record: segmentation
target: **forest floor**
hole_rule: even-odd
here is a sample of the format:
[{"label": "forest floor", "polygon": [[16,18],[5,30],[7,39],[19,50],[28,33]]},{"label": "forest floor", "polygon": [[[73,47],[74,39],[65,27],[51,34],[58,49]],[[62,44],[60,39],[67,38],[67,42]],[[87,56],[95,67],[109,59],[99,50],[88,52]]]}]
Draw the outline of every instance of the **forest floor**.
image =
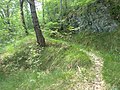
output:
[{"label": "forest floor", "polygon": [[[102,35],[98,37],[98,35],[87,35],[86,33],[86,36],[79,35],[75,35],[74,38],[67,39],[67,40],[56,38],[46,37],[47,44],[48,46],[44,48],[41,48],[37,46],[35,40],[35,36],[31,35],[17,41],[12,44],[5,46],[3,54],[2,52],[0,58],[2,61],[4,57],[5,61],[4,65],[0,69],[4,72],[0,72],[0,90],[22,90],[55,90],[120,90],[116,88],[118,86],[119,89],[119,71],[120,67],[119,58],[119,53],[114,52],[110,49],[110,45],[115,47],[119,50],[119,37],[115,37],[115,41],[111,40],[111,37],[116,36],[118,35],[109,34],[108,36],[103,34],[103,36],[107,36],[109,38],[103,37],[101,40]],[[84,47],[84,43],[85,44],[91,47]],[[24,70],[27,65],[28,69]],[[83,40],[82,37],[86,37]],[[8,74],[10,69],[10,75]],[[97,47],[96,49],[93,47]],[[111,50],[110,52],[107,50]],[[73,41],[70,40],[75,40]],[[5,70],[5,75],[4,73]]]}]

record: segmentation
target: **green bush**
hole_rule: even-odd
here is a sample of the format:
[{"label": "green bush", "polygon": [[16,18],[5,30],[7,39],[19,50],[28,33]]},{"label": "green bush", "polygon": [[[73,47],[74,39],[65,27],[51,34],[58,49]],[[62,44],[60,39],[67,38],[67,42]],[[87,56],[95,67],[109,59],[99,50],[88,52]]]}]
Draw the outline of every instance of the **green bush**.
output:
[{"label": "green bush", "polygon": [[61,27],[58,26],[60,26],[58,22],[49,22],[45,25],[45,29],[56,30],[57,30]]}]

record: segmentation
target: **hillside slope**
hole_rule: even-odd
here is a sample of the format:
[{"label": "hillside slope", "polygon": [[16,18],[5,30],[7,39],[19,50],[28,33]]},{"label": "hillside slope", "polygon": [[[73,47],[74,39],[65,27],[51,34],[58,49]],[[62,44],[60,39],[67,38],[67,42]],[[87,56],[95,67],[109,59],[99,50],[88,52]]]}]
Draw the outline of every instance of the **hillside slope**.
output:
[{"label": "hillside slope", "polygon": [[[6,46],[5,51],[1,54],[2,64],[1,62],[0,73],[1,74],[0,81],[0,88],[6,90],[10,89],[14,90],[18,87],[18,90],[22,89],[26,89],[26,90],[39,88],[43,90],[62,90],[60,89],[65,90],[76,88],[77,90],[81,89],[81,90],[87,86],[88,88],[91,87],[101,88],[105,85],[106,88],[114,88],[119,87],[119,56],[120,58],[118,51],[119,53],[120,48],[119,47],[119,31],[115,32],[107,33],[82,33],[76,34],[71,37],[67,36],[62,36],[61,40],[55,39],[49,38],[51,37],[46,37],[48,46],[44,48],[39,48],[41,47],[36,46],[35,40],[32,35],[20,40],[16,42],[16,44]],[[63,37],[66,38],[64,42]],[[104,78],[105,82],[101,80],[104,80],[101,78]],[[17,83],[19,79],[20,81],[21,82]],[[29,41],[29,38],[31,38],[31,41]],[[114,64],[114,67],[110,67],[113,66]],[[33,84],[34,82],[34,85],[30,85]],[[103,38],[98,38],[101,37]],[[91,52],[92,49],[92,54]],[[100,56],[101,58],[98,57]],[[107,89],[102,89],[105,90]]]},{"label": "hillside slope", "polygon": [[[47,8],[50,8],[50,10],[46,15],[51,16],[50,19],[54,19],[49,21],[46,20],[50,17],[45,17],[46,21],[46,26],[43,31],[46,41],[46,47],[39,47],[36,42],[35,37],[33,30],[29,30],[30,34],[27,36],[24,35],[22,29],[18,31],[20,27],[19,24],[15,32],[13,32],[2,30],[0,32],[1,37],[0,38],[0,90],[119,90],[120,88],[120,29],[119,25],[120,13],[120,1],[118,0],[112,1],[114,0],[95,0],[80,0],[75,0],[74,4],[73,2],[68,4],[68,12],[65,11],[62,18],[63,20],[59,21],[58,19],[60,14],[59,9],[55,8],[56,9],[53,16],[53,8],[52,4],[58,5],[58,2],[50,0],[46,4],[50,4]],[[52,12],[51,15],[49,13]],[[62,7],[65,8],[65,6]]]},{"label": "hillside slope", "polygon": [[[48,47],[42,48],[38,47],[34,41],[34,40],[33,36],[29,36],[27,39],[27,37],[18,41],[15,43],[7,46],[4,50],[5,50],[1,55],[0,72],[0,89],[5,90],[14,90],[18,89],[19,90],[23,89],[28,90],[33,90],[37,89],[44,90],[62,90],[60,89],[64,90],[68,89],[75,82],[69,81],[73,79],[72,78],[76,77],[76,72],[78,72],[78,67],[83,69],[83,70],[82,74],[86,75],[84,77],[88,78],[92,77],[91,74],[87,74],[90,72],[89,68],[91,67],[92,63],[87,54],[79,50],[81,48],[75,45],[69,44],[66,42],[61,41],[48,38],[49,42],[47,42]],[[79,77],[79,79],[82,83],[82,77]],[[31,38],[31,41],[29,41],[29,38]],[[23,42],[24,40],[24,44]]]}]

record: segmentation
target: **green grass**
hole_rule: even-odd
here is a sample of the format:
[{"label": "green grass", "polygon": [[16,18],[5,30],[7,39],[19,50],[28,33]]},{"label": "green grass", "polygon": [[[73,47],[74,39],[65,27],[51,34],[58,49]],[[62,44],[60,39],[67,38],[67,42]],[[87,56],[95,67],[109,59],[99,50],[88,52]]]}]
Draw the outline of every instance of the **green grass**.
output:
[{"label": "green grass", "polygon": [[2,57],[9,56],[7,55],[14,54],[16,50],[16,49],[20,49],[21,47],[19,46],[22,46],[26,44],[27,46],[28,43],[25,43],[29,41],[30,44],[30,40],[34,41],[33,40],[33,38],[35,43],[35,37],[34,39],[32,35],[30,35],[26,37],[25,36],[15,40],[14,43],[6,44],[4,47],[0,48],[0,52]]},{"label": "green grass", "polygon": [[87,32],[83,32],[76,34],[75,34],[71,36],[66,36],[66,41],[71,42],[73,43],[82,45],[83,47],[89,50],[93,50],[99,52],[99,53],[104,60],[103,75],[104,78],[107,83],[111,84],[111,86],[114,86],[120,88],[120,30],[116,30],[118,31],[111,32],[95,33]]},{"label": "green grass", "polygon": [[84,46],[89,47],[93,49],[104,51],[108,52],[109,50],[109,52],[112,51],[118,53],[119,53],[119,48],[120,50],[119,46],[120,44],[119,40],[120,42],[119,34],[120,36],[120,31],[118,30],[119,31],[109,32],[105,32],[101,33],[100,31],[100,33],[94,32],[96,33],[86,32],[82,32],[76,35],[76,34],[71,37],[70,40],[72,42],[74,42],[78,44],[82,44]]},{"label": "green grass", "polygon": [[[75,45],[76,48],[80,46],[85,49],[90,50],[94,50],[96,53],[96,51],[100,53],[98,54],[102,56],[100,57],[103,57],[104,62],[103,73],[103,77],[106,82],[107,83],[114,87],[120,88],[120,30],[115,30],[117,31],[109,32],[102,32],[104,33],[100,32],[101,33],[97,32],[94,33],[90,32],[82,32],[77,34],[62,36],[64,35],[59,35],[58,32],[55,36],[55,38],[60,40],[63,41],[63,40],[68,42],[69,43]],[[50,36],[52,35],[48,34],[46,34]]]},{"label": "green grass", "polygon": [[[38,89],[45,90],[66,90],[70,87],[76,83],[74,82],[70,82],[76,77],[75,74],[78,70],[77,66],[81,67],[79,68],[84,68],[86,77],[89,77],[89,68],[90,68],[92,64],[88,56],[84,53],[79,50],[82,48],[84,49],[98,51],[101,56],[104,59],[103,76],[106,82],[111,84],[111,86],[118,87],[119,89],[120,81],[120,55],[119,51],[120,49],[119,45],[120,37],[119,39],[120,32],[118,31],[114,31],[116,32],[96,33],[84,32],[77,34],[71,36],[71,35],[67,36],[58,35],[55,39],[50,38],[49,32],[45,33],[46,37],[47,45],[45,48],[41,48],[37,46],[35,40],[35,36],[31,35],[21,39],[12,44],[7,45],[2,52],[2,56],[3,62],[0,67],[0,89],[3,90],[16,90],[16,88],[19,90],[34,90]],[[62,38],[58,40],[59,36]]]},{"label": "green grass", "polygon": [[[63,85],[68,82],[70,78],[73,73],[73,72],[68,71],[64,72],[66,71],[56,70],[54,71],[49,73],[47,72],[42,72],[44,71],[36,72],[32,71],[28,70],[30,71],[20,71],[13,74],[7,77],[6,77],[0,81],[0,89],[3,90],[17,90],[15,89],[20,90],[37,90],[35,89],[44,90],[51,90],[56,88],[51,86],[58,86],[56,87],[60,90],[62,89],[59,89],[64,87],[58,87],[60,86],[56,85],[60,83]],[[62,80],[62,83],[61,82]]]},{"label": "green grass", "polygon": [[[46,37],[47,45],[45,48],[42,48],[36,45],[35,38],[33,35],[26,37],[21,39],[13,44],[10,44],[3,49],[6,50],[2,52],[2,63],[0,66],[0,89],[3,90],[22,90],[34,90],[38,89],[43,90],[56,90],[54,89],[61,90],[65,90],[69,88],[73,84],[70,80],[74,78],[76,73],[78,70],[78,65],[81,69],[82,68],[87,71],[88,71],[92,64],[88,56],[79,49],[82,47],[68,43],[61,40],[57,40]],[[88,76],[87,72],[86,74],[86,78]]]},{"label": "green grass", "polygon": [[111,85],[119,88],[120,90],[120,55],[118,54],[119,55],[112,53],[112,54],[108,52],[109,53],[103,53],[102,55],[104,59],[104,61],[103,74],[105,81],[106,79],[106,82],[111,84]]}]

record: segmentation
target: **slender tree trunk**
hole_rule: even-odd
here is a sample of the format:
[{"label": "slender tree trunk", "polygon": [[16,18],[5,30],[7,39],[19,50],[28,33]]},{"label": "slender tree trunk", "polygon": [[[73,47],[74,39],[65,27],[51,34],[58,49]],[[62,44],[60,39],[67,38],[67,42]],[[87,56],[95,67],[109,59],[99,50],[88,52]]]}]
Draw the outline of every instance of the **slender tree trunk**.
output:
[{"label": "slender tree trunk", "polygon": [[34,27],[35,32],[36,34],[37,42],[41,47],[45,47],[45,38],[43,37],[41,29],[39,24],[37,15],[36,11],[35,4],[34,0],[29,0],[30,7],[32,19]]},{"label": "slender tree trunk", "polygon": [[6,22],[7,26],[8,24],[7,29],[12,32],[12,30],[10,26],[11,26],[10,23],[11,25],[10,20],[10,10],[9,3],[12,1],[10,0],[9,0],[6,6],[5,16],[7,21]]},{"label": "slender tree trunk", "polygon": [[60,0],[60,29],[62,29],[62,19],[63,15],[62,10],[62,0]]},{"label": "slender tree trunk", "polygon": [[23,4],[25,0],[19,0],[20,4],[21,17],[22,23],[25,30],[26,35],[30,34],[28,33],[26,25],[25,20],[23,9]]},{"label": "slender tree trunk", "polygon": [[47,11],[48,18],[51,23],[53,20],[50,15],[50,11],[48,7],[46,7]]},{"label": "slender tree trunk", "polygon": [[67,4],[67,0],[65,0],[65,9],[66,11],[68,7]]},{"label": "slender tree trunk", "polygon": [[7,7],[6,14],[7,20],[7,24],[10,24],[10,18],[9,20],[10,16],[9,7],[9,5],[5,6]]},{"label": "slender tree trunk", "polygon": [[45,22],[45,18],[44,15],[45,17],[44,10],[44,4],[45,0],[42,0],[42,4],[43,16],[43,28],[44,26]]},{"label": "slender tree trunk", "polygon": [[6,22],[8,26],[9,27],[7,27],[9,31],[13,31],[12,30],[10,26],[10,16],[9,5],[7,5],[6,8],[6,14],[7,22]]}]

